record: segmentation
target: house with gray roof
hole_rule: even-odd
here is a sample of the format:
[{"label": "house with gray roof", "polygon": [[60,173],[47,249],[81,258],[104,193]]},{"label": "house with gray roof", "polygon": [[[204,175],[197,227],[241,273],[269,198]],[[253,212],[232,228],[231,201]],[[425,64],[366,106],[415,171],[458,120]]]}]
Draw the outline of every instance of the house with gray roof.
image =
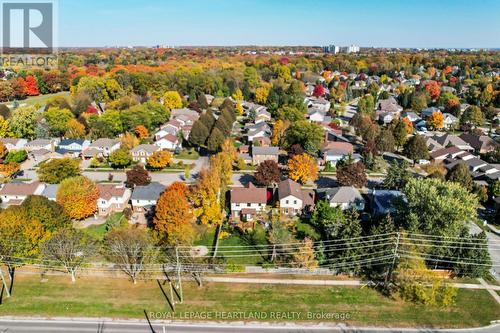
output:
[{"label": "house with gray roof", "polygon": [[365,200],[357,188],[350,186],[342,186],[340,187],[330,188],[318,190],[318,196],[320,199],[328,201],[331,207],[339,207],[343,210],[354,208],[359,211],[363,211],[365,207]]},{"label": "house with gray roof", "polygon": [[56,196],[59,185],[60,184],[45,184],[45,187],[41,195],[52,201],[56,201]]},{"label": "house with gray roof", "polygon": [[148,158],[153,155],[153,153],[160,150],[160,149],[161,148],[156,145],[150,144],[141,144],[137,146],[130,150],[131,155],[133,160],[137,162],[146,163]]},{"label": "house with gray roof", "polygon": [[271,146],[269,147],[252,147],[252,162],[254,165],[258,165],[264,161],[267,160],[272,160],[276,162],[278,162],[279,154],[279,147],[275,147]]},{"label": "house with gray roof", "polygon": [[132,220],[138,223],[145,223],[146,221],[145,214],[151,212],[156,205],[158,199],[165,189],[165,186],[157,182],[153,182],[149,184],[144,186],[135,186],[130,199],[132,207],[133,213]]}]

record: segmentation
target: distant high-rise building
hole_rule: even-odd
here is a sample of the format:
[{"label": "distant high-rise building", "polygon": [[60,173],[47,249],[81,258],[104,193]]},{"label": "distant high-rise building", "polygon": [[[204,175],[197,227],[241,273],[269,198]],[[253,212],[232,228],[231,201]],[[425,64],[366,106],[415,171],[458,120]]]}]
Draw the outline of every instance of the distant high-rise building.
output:
[{"label": "distant high-rise building", "polygon": [[340,49],[340,47],[335,45],[329,45],[324,47],[323,48],[325,53],[328,53],[335,54],[339,53]]},{"label": "distant high-rise building", "polygon": [[349,53],[356,53],[360,51],[360,47],[356,45],[350,44],[352,45],[348,46],[346,52]]}]

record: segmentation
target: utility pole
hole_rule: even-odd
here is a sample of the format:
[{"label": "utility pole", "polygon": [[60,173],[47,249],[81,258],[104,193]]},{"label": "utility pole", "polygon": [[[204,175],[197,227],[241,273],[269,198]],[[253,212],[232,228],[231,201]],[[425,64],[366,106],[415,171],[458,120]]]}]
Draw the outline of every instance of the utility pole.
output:
[{"label": "utility pole", "polygon": [[182,305],[183,299],[183,294],[181,278],[181,265],[179,257],[178,247],[176,246],[175,250],[176,254],[177,268],[177,287],[179,291],[180,298],[180,302]]},{"label": "utility pole", "polygon": [[390,267],[386,275],[386,276],[384,285],[386,289],[387,287],[388,282],[391,278],[392,280],[392,274],[394,267],[398,251],[400,239],[400,232],[397,232],[397,237],[395,247],[393,253],[393,259]]}]

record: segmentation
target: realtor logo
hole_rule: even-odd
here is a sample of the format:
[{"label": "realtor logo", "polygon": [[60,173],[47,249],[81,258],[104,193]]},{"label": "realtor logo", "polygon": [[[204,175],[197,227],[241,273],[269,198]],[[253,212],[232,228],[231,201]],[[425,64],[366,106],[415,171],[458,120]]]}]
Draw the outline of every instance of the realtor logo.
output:
[{"label": "realtor logo", "polygon": [[6,49],[16,48],[29,49],[46,49],[51,53],[54,46],[54,10],[52,2],[2,2],[2,47]]},{"label": "realtor logo", "polygon": [[0,46],[3,55],[9,55],[9,57],[2,57],[2,66],[13,65],[52,67],[49,61],[53,62],[56,50],[55,43],[55,32],[56,28],[55,23],[55,0],[46,0],[42,1],[34,0],[29,1],[17,0],[0,0],[1,8],[1,23],[0,25],[1,31],[0,35],[2,39]]}]

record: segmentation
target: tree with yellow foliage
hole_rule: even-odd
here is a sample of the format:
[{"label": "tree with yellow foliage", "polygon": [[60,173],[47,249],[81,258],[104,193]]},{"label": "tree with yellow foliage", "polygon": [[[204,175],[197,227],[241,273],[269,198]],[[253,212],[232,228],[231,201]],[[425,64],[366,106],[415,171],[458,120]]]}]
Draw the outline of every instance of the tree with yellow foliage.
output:
[{"label": "tree with yellow foliage", "polygon": [[427,118],[426,122],[428,126],[432,129],[442,129],[444,126],[444,117],[442,113],[440,112],[434,112]]},{"label": "tree with yellow foliage", "polygon": [[315,258],[315,253],[313,241],[309,238],[305,238],[300,244],[297,251],[293,256],[293,260],[295,267],[301,268],[305,268],[311,270],[312,270],[318,267],[318,262]]},{"label": "tree with yellow foliage", "polygon": [[239,116],[243,115],[243,108],[240,102],[239,101],[236,105],[235,110],[236,115]]},{"label": "tree with yellow foliage", "polygon": [[273,127],[271,139],[271,142],[273,146],[281,146],[284,135],[290,124],[288,121],[282,120],[278,120],[274,123]]},{"label": "tree with yellow foliage", "polygon": [[10,126],[8,121],[4,119],[4,117],[0,115],[0,137],[3,138],[9,138],[14,136],[10,128]]},{"label": "tree with yellow foliage", "polygon": [[172,154],[168,151],[156,151],[148,158],[147,162],[147,166],[149,169],[158,170],[162,169],[166,167],[171,163],[172,159]]},{"label": "tree with yellow foliage", "polygon": [[167,91],[163,96],[163,103],[166,109],[170,111],[173,109],[182,108],[183,105],[181,96],[180,95],[177,91]]},{"label": "tree with yellow foliage", "polygon": [[137,146],[140,142],[138,138],[133,134],[129,132],[125,132],[121,138],[121,148],[128,151]]},{"label": "tree with yellow foliage", "polygon": [[271,86],[272,85],[268,83],[264,83],[259,87],[257,88],[255,92],[255,96],[256,102],[262,104],[266,104],[269,94]]},{"label": "tree with yellow foliage", "polygon": [[220,189],[220,182],[221,184],[220,176],[217,170],[211,168],[202,170],[191,194],[191,199],[194,206],[194,214],[202,224],[220,224],[223,218],[222,207],[220,201],[220,199],[223,194]]},{"label": "tree with yellow foliage", "polygon": [[7,164],[0,164],[0,178],[9,178],[14,175],[14,174],[20,170],[20,165],[19,163],[11,162]]},{"label": "tree with yellow foliage", "polygon": [[244,97],[242,92],[239,88],[237,89],[236,89],[232,95],[233,99],[238,102],[244,100]]},{"label": "tree with yellow foliage", "polygon": [[76,119],[70,119],[67,123],[67,128],[65,133],[65,137],[71,139],[76,139],[85,137],[86,132],[85,131],[85,126]]},{"label": "tree with yellow foliage", "polygon": [[0,143],[0,160],[3,160],[8,153],[8,150],[5,145],[1,142]]},{"label": "tree with yellow foliage", "polygon": [[319,168],[315,159],[308,154],[304,153],[299,155],[296,155],[288,161],[289,176],[292,180],[303,183],[316,180],[318,177],[318,172]]}]

